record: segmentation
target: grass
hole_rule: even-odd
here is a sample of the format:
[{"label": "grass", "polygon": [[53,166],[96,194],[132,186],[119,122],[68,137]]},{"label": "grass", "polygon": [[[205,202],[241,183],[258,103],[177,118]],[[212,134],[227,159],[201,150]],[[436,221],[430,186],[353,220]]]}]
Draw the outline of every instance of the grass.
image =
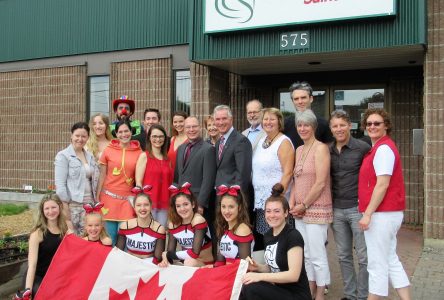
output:
[{"label": "grass", "polygon": [[29,206],[25,205],[7,204],[0,204],[0,216],[4,216],[15,215],[19,214],[27,210]]}]

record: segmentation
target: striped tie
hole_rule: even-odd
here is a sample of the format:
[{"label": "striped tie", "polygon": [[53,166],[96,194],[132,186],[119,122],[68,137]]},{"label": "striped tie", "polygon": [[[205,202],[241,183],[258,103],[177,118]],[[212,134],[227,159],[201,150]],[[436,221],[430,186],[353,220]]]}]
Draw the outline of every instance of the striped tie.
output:
[{"label": "striped tie", "polygon": [[223,152],[224,144],[225,137],[223,135],[220,139],[219,148],[218,155],[219,161],[221,160],[222,152]]}]

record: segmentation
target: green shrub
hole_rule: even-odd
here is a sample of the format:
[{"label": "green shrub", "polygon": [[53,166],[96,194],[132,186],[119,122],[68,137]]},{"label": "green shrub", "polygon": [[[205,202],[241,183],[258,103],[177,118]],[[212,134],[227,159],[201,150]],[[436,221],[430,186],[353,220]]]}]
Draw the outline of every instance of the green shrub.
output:
[{"label": "green shrub", "polygon": [[7,204],[6,204],[0,204],[0,216],[4,216],[20,214],[21,213],[28,209],[28,206],[26,205]]}]

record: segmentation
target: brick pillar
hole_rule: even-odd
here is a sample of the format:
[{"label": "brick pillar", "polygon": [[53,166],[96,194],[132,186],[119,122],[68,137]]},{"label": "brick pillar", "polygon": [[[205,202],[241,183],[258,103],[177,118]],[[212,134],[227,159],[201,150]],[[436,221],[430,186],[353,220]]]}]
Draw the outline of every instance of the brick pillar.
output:
[{"label": "brick pillar", "polygon": [[70,142],[70,129],[73,124],[86,119],[86,87],[87,77],[86,66],[70,66],[64,67],[17,71],[0,73],[0,94],[3,105],[0,126],[0,163],[0,188],[21,189],[24,184],[31,185],[35,188],[45,190],[54,183],[54,159],[57,152],[67,147]]},{"label": "brick pillar", "polygon": [[190,70],[192,83],[191,84],[192,88],[191,115],[195,115],[201,120],[212,113],[215,106],[222,104],[230,105],[229,101],[228,86],[228,72],[215,68],[195,63],[191,63],[191,68]]},{"label": "brick pillar", "polygon": [[391,79],[389,91],[391,100],[390,110],[394,127],[392,135],[401,156],[406,193],[406,209],[404,213],[404,223],[412,225],[423,225],[424,219],[424,191],[423,176],[424,172],[423,163],[423,156],[415,155],[413,153],[412,129],[416,129],[423,128],[423,107],[422,103],[423,93],[422,77],[414,77],[407,79]]},{"label": "brick pillar", "polygon": [[[159,109],[162,118],[161,123],[168,132],[171,124],[171,87],[172,81],[171,58],[157,59],[143,60],[124,62],[112,63],[111,68],[111,85],[110,89],[111,99],[116,99],[122,95],[126,95],[131,99],[136,100],[136,114],[131,118],[142,120],[144,110],[149,107]],[[111,108],[111,120],[115,120],[115,115]]]},{"label": "brick pillar", "polygon": [[444,44],[444,25],[442,12],[444,11],[444,0],[430,0],[427,2],[428,8],[428,49],[426,56],[424,67],[424,79],[425,83],[424,92],[424,124],[425,134],[424,157],[425,212],[424,235],[425,240],[438,239],[444,244],[444,154]]}]

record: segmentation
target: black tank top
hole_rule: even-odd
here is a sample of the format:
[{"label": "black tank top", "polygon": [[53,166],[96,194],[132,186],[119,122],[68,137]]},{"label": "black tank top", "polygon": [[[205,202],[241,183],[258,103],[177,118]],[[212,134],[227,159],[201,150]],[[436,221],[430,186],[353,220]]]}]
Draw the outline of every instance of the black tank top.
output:
[{"label": "black tank top", "polygon": [[43,241],[39,244],[38,259],[36,269],[36,276],[44,277],[48,269],[54,255],[58,248],[60,244],[62,239],[59,234],[54,234],[47,230],[43,237]]}]

